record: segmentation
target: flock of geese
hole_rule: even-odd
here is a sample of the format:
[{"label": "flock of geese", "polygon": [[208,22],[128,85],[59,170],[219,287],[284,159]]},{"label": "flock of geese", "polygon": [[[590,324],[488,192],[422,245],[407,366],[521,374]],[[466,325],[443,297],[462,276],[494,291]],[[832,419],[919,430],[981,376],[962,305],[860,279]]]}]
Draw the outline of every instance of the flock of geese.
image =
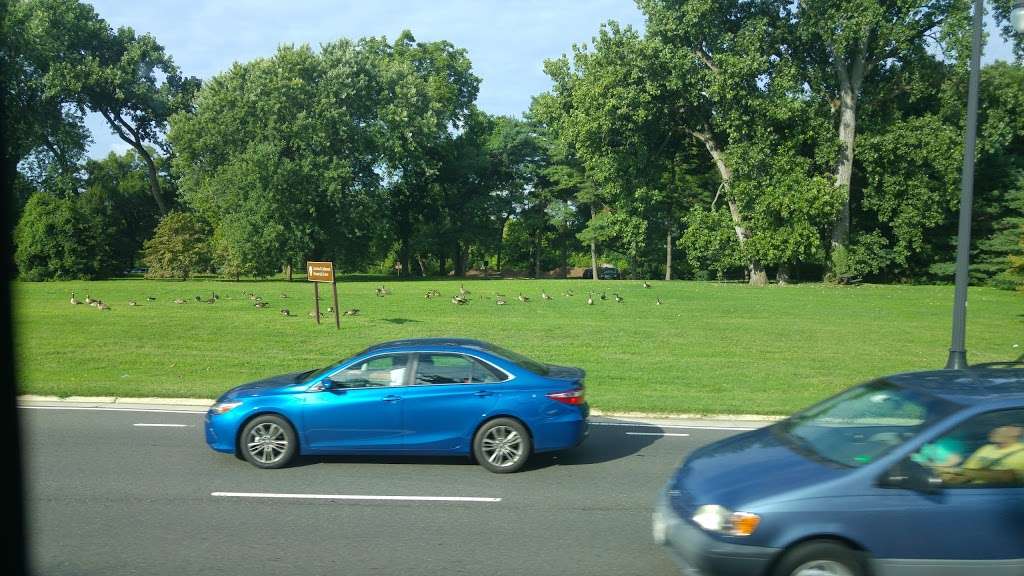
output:
[{"label": "flock of geese", "polygon": [[[470,293],[461,283],[459,293],[451,297],[451,303],[457,305],[465,305],[471,302]],[[509,299],[505,294],[494,293],[494,302],[498,305],[508,305]],[[443,296],[440,292],[433,289],[424,294],[424,299],[431,299]],[[585,304],[593,306],[595,303],[595,292],[589,292]],[[519,292],[516,299],[525,304],[530,302],[531,298]],[[622,304],[626,300],[618,293],[613,291],[612,296],[616,303]],[[555,297],[542,290],[540,296],[543,301],[552,301]],[[566,298],[575,297],[573,289],[567,289],[561,295]],[[601,291],[596,298],[603,301],[608,300],[608,295],[606,291]],[[642,284],[644,289],[649,289],[653,286],[645,280]],[[655,305],[662,305],[661,297],[656,297]],[[380,290],[384,287],[379,287],[377,296],[381,296]]]},{"label": "flock of geese", "polygon": [[[111,311],[110,305],[87,294],[84,300],[79,300],[73,291],[69,303],[73,305],[87,304],[103,311]],[[451,303],[460,306],[469,304],[471,292],[460,283],[459,293],[451,297]],[[271,304],[260,296],[250,292],[244,292],[241,298],[248,298],[256,309],[268,308]],[[607,291],[602,291],[595,296],[595,292],[588,292],[586,304],[592,306],[598,301],[608,300]],[[216,292],[211,292],[209,299],[198,295],[194,296],[194,301],[198,303],[215,304],[222,298]],[[509,299],[505,294],[494,293],[494,302],[498,305],[508,305]],[[385,297],[392,294],[391,290],[380,284],[375,290],[376,297]],[[442,293],[434,288],[424,293],[425,299],[442,298]],[[343,311],[344,316],[358,316],[360,311],[357,307]],[[281,317],[296,317],[289,308],[280,308]],[[540,298],[544,301],[554,300],[554,296],[548,294],[545,290],[541,290]],[[516,299],[525,304],[530,302],[531,298],[520,292]],[[617,292],[611,292],[614,301],[620,304],[624,303],[624,298]],[[318,314],[322,317],[334,313],[333,307],[329,306]],[[573,289],[567,289],[561,295],[567,299],[575,296]],[[179,297],[172,301],[177,305],[186,305],[189,301]],[[141,306],[135,299],[128,299],[127,304],[132,307]],[[653,286],[646,281],[641,284],[646,290]],[[157,298],[153,296],[147,296],[148,302],[156,302]],[[317,313],[312,311],[307,315],[311,318],[317,318]],[[287,293],[280,293],[280,299],[289,299]],[[659,305],[664,304],[658,296],[655,303]],[[230,295],[224,298],[231,300]]]}]

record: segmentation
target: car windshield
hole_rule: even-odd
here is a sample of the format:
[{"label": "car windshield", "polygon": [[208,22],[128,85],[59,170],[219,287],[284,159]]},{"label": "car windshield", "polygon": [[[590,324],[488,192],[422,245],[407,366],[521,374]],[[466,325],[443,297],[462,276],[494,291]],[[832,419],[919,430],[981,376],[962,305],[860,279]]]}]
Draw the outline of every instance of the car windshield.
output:
[{"label": "car windshield", "polygon": [[492,344],[487,346],[486,350],[491,353],[513,363],[522,368],[539,375],[545,376],[549,374],[549,368],[545,365],[520,354]]},{"label": "car windshield", "polygon": [[797,414],[775,426],[775,432],[798,450],[816,458],[847,467],[858,467],[868,464],[917,435],[924,428],[956,410],[958,406],[950,402],[894,385],[884,381],[877,381],[851,389]]}]

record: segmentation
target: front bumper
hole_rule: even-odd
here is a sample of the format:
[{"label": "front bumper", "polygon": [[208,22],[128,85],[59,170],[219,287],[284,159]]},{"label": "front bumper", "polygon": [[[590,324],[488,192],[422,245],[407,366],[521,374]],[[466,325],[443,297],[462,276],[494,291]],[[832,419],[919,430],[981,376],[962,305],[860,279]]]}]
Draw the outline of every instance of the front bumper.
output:
[{"label": "front bumper", "polygon": [[655,542],[666,546],[684,576],[755,576],[766,574],[769,565],[780,550],[773,548],[736,544],[720,541],[686,519],[679,516],[671,506],[667,492],[663,492],[655,508],[652,519],[652,529]]}]

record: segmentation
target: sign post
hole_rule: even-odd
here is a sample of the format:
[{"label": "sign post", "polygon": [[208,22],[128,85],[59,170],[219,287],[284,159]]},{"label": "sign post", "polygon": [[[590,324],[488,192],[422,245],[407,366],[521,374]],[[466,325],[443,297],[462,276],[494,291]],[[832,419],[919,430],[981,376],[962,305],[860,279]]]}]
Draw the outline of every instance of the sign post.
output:
[{"label": "sign post", "polygon": [[315,313],[317,324],[320,325],[319,294],[319,283],[324,282],[328,282],[332,284],[333,290],[333,307],[336,323],[336,328],[340,330],[340,318],[338,301],[336,283],[332,262],[313,262],[311,261],[307,263],[307,280],[313,282],[314,286],[315,308]]}]

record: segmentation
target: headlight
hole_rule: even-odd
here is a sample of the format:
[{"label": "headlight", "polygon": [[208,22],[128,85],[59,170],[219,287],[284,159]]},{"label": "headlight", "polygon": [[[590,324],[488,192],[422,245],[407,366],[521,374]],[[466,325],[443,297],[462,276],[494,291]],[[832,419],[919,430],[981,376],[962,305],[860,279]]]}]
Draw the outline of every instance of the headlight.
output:
[{"label": "headlight", "polygon": [[241,405],[243,402],[221,402],[213,405],[210,409],[210,413],[217,415],[223,414]]},{"label": "headlight", "polygon": [[692,518],[693,521],[707,531],[736,536],[748,536],[754,532],[759,524],[761,518],[755,514],[744,512],[732,512],[724,507],[717,505],[705,505],[698,508]]}]

